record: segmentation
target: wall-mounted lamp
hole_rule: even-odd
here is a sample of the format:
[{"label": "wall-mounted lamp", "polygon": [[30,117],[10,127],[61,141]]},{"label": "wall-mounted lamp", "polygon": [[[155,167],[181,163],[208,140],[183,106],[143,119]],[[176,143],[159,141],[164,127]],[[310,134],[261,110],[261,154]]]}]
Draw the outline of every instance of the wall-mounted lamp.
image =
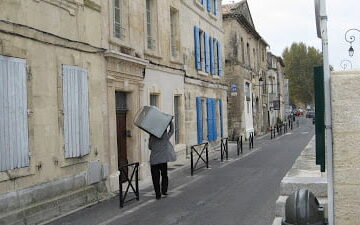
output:
[{"label": "wall-mounted lamp", "polygon": [[346,70],[347,68],[352,69],[352,64],[350,60],[342,60],[340,65],[343,70]]},{"label": "wall-mounted lamp", "polygon": [[353,29],[355,28],[351,29],[350,29],[346,31],[345,36],[345,41],[349,43],[350,43],[350,47],[348,51],[350,57],[352,57],[354,54],[354,49],[352,45],[352,43],[356,40],[355,36],[350,33],[359,32],[360,34],[360,30],[358,29]]}]

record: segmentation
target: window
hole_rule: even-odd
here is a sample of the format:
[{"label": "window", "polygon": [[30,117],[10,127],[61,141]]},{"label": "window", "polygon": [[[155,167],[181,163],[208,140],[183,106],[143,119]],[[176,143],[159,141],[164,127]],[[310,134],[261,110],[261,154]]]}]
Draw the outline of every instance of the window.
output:
[{"label": "window", "polygon": [[125,35],[125,31],[123,21],[123,13],[122,8],[123,10],[122,1],[124,0],[113,0],[113,35],[117,38],[122,39]]},{"label": "window", "polygon": [[257,63],[256,56],[256,52],[254,47],[253,50],[253,56],[254,68],[256,71],[256,61]]},{"label": "window", "polygon": [[251,65],[250,56],[250,47],[248,42],[247,44],[247,53],[248,63],[249,67]]},{"label": "window", "polygon": [[155,94],[150,94],[150,105],[153,106],[159,107],[159,103],[158,98],[159,100],[159,95]]},{"label": "window", "polygon": [[178,12],[176,9],[172,8],[170,10],[170,14],[171,32],[171,53],[172,57],[176,58],[178,57],[179,49],[179,44],[178,25]]},{"label": "window", "polygon": [[214,49],[214,74],[217,75],[218,75],[218,54],[217,41],[214,37],[213,43]]},{"label": "window", "polygon": [[241,42],[242,56],[242,61],[245,65],[245,48],[243,38],[241,38]]},{"label": "window", "polygon": [[217,15],[217,6],[218,8],[217,4],[217,0],[210,0],[212,3],[212,9],[214,14]]},{"label": "window", "polygon": [[251,98],[250,93],[251,95],[250,90],[250,83],[246,82],[245,85],[245,91],[246,101],[250,101],[250,96]]},{"label": "window", "polygon": [[205,36],[203,31],[201,29],[200,31],[200,56],[201,70],[204,71],[205,71]]},{"label": "window", "polygon": [[156,45],[156,31],[157,33],[156,24],[156,11],[155,13],[156,5],[156,1],[154,0],[146,0],[146,21],[147,41],[147,48],[150,49],[155,49]]},{"label": "window", "polygon": [[180,110],[180,97],[182,96],[174,96],[174,112],[175,130],[175,144],[179,144],[180,142]]},{"label": "window", "polygon": [[64,127],[65,149],[65,158],[80,157],[89,154],[90,150],[89,116],[88,101],[88,78],[87,71],[80,67],[75,66],[63,65],[63,93],[64,115]]},{"label": "window", "polygon": [[27,86],[26,65],[26,61],[22,59],[10,57],[0,56],[0,171],[5,171],[17,168],[29,167],[28,127],[27,112]]}]

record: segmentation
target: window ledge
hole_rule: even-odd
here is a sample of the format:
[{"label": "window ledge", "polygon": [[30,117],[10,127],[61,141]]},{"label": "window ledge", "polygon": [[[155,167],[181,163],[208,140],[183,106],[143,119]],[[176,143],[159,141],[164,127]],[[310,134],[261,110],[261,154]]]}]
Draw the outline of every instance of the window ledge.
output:
[{"label": "window ledge", "polygon": [[178,59],[176,58],[171,58],[170,62],[174,64],[182,65],[185,64]]},{"label": "window ledge", "polygon": [[213,78],[216,79],[220,79],[220,76],[218,75],[213,75]]},{"label": "window ledge", "polygon": [[159,59],[162,59],[163,57],[154,51],[149,50],[145,50],[144,53],[144,55]]},{"label": "window ledge", "polygon": [[66,158],[65,161],[64,161],[60,164],[60,168],[63,168],[76,165],[86,163],[88,163],[87,157],[85,157],[89,155],[89,154],[81,157],[73,158]]},{"label": "window ledge", "polygon": [[208,12],[210,17],[215,20],[218,20],[218,18],[215,14],[214,16],[214,12],[210,11],[211,12]]},{"label": "window ledge", "polygon": [[2,172],[0,172],[0,182],[6,181],[9,180],[13,180],[18,178],[23,177],[34,175],[35,175],[35,171],[29,167],[24,167],[26,168],[20,168],[6,171]]},{"label": "window ledge", "polygon": [[199,70],[197,70],[198,75],[206,76],[210,75],[209,74],[203,71]]},{"label": "window ledge", "polygon": [[201,10],[204,11],[205,9],[205,8],[198,0],[194,0],[195,5]]}]

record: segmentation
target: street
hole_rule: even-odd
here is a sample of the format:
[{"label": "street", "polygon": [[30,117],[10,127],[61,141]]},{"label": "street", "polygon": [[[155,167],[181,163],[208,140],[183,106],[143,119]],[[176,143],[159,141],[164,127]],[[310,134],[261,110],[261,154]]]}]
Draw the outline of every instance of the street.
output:
[{"label": "street", "polygon": [[108,224],[135,225],[139,224],[152,225],[255,225],[268,225],[274,220],[275,202],[279,194],[279,185],[282,178],[291,167],[297,157],[314,135],[314,128],[310,119],[300,118],[300,127],[289,131],[283,135],[271,140],[269,135],[255,139],[254,149],[244,153],[245,157],[237,157],[235,149],[229,149],[229,160],[222,163],[218,158],[212,158],[209,164],[212,169],[197,170],[192,178],[188,167],[170,175],[170,181],[169,196],[160,200],[155,200],[152,187],[142,190],[140,194],[140,201],[129,202],[120,210],[118,198],[114,198],[82,210],[53,222],[48,223],[54,225]]}]

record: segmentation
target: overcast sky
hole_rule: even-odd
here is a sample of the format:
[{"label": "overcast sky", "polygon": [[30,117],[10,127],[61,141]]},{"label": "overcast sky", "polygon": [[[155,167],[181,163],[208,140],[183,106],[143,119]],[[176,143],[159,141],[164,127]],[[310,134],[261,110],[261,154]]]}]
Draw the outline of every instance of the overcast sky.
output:
[{"label": "overcast sky", "polygon": [[[257,30],[263,38],[267,41],[270,46],[270,50],[275,54],[280,56],[285,48],[290,46],[294,42],[303,42],[310,46],[316,47],[321,51],[321,40],[317,38],[316,31],[314,5],[314,0],[248,0],[248,2],[254,23]],[[343,70],[340,66],[342,60],[351,60],[353,69],[360,69],[360,32],[353,33],[356,39],[353,44],[355,52],[353,57],[348,56],[349,43],[345,41],[344,36],[346,31],[351,28],[355,28],[360,29],[360,0],[327,0],[328,29],[329,41],[330,64],[337,70]],[[235,2],[239,2],[239,0],[223,0],[223,4]]]}]

